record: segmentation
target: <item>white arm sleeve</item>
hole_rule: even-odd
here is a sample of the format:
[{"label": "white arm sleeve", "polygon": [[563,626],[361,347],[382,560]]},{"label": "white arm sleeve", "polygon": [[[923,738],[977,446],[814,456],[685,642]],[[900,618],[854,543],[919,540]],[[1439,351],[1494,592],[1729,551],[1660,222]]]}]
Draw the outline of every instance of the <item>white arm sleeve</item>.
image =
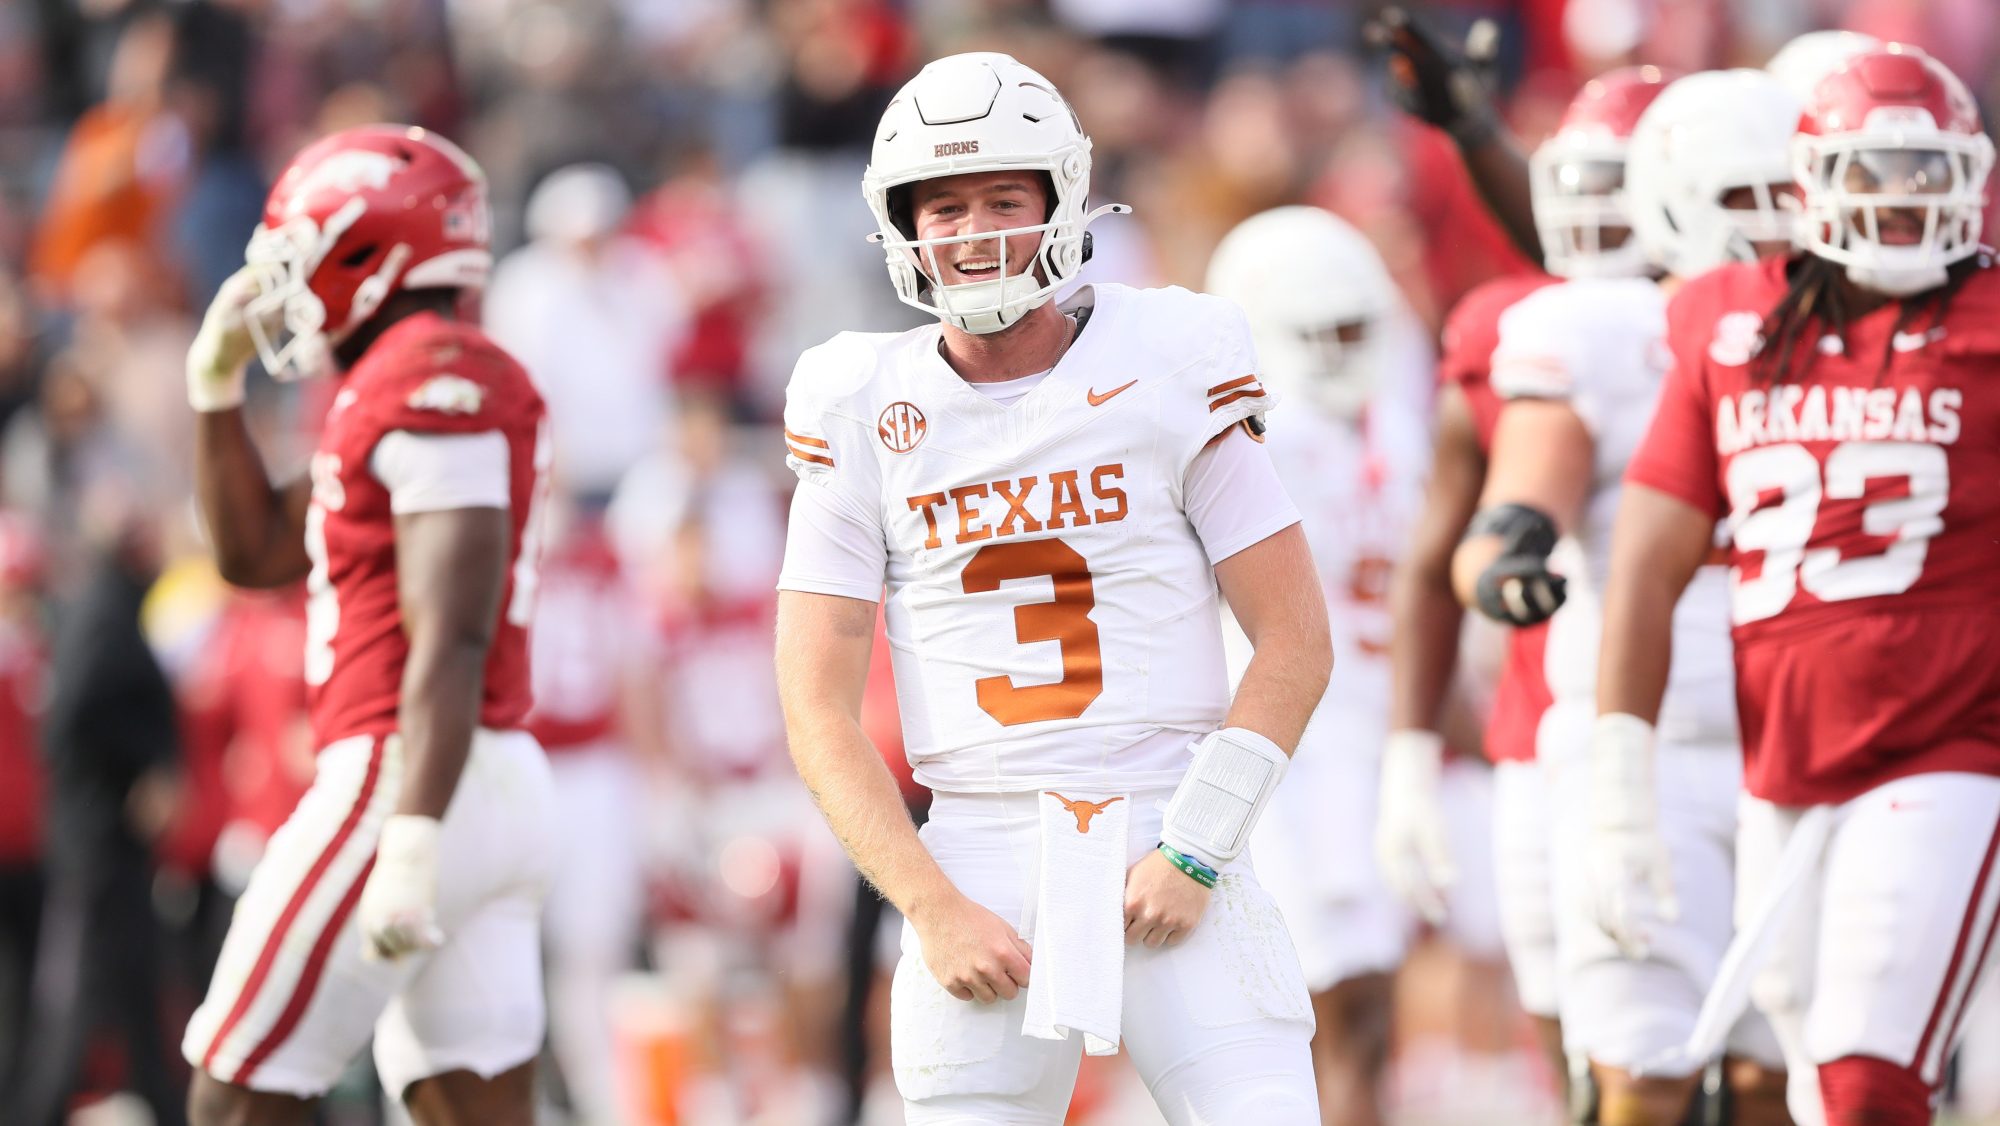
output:
[{"label": "white arm sleeve", "polygon": [[799,483],[792,500],[782,571],[778,583],[778,589],[843,596],[873,602],[881,600],[887,565],[887,546],[879,520],[838,489],[809,480]]},{"label": "white arm sleeve", "polygon": [[1200,452],[1190,464],[1183,484],[1184,508],[1212,566],[1300,521],[1300,515],[1288,496],[1265,445],[1242,431],[1240,426],[1230,429]]},{"label": "white arm sleeve", "polygon": [[510,508],[510,450],[506,436],[497,430],[468,434],[438,434],[400,431],[390,431],[376,444],[369,461],[370,472],[390,491],[392,513],[403,514],[470,508]]}]

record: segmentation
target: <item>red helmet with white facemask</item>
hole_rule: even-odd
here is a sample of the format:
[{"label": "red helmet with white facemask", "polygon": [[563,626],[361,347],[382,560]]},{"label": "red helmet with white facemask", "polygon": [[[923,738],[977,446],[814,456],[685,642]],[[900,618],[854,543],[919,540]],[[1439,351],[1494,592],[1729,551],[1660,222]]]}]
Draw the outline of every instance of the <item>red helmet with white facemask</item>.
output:
[{"label": "red helmet with white facemask", "polygon": [[470,157],[444,137],[414,126],[372,125],[339,131],[305,148],[289,163],[267,198],[263,219],[246,248],[246,262],[257,274],[260,292],[246,307],[247,320],[265,368],[277,379],[291,379],[327,370],[333,350],[394,294],[405,290],[483,287],[491,266],[490,223],[484,175]]},{"label": "red helmet with white facemask", "polygon": [[1994,162],[1994,145],[1983,132],[1977,107],[1965,85],[1943,65],[1915,48],[1892,43],[1881,50],[1857,55],[1819,81],[1806,105],[1793,152],[1794,173],[1804,193],[1806,246],[1814,255],[1842,265],[1853,283],[1894,297],[1914,294],[1944,283],[1949,266],[1976,253],[1981,232],[1985,184]]},{"label": "red helmet with white facemask", "polygon": [[1633,277],[1645,275],[1649,265],[1641,247],[1630,237],[1631,221],[1624,201],[1625,167],[1630,137],[1642,113],[1676,75],[1651,65],[1612,70],[1591,80],[1573,99],[1555,133],[1535,149],[1529,160],[1531,196],[1534,216],[1548,272],[1563,277]]}]

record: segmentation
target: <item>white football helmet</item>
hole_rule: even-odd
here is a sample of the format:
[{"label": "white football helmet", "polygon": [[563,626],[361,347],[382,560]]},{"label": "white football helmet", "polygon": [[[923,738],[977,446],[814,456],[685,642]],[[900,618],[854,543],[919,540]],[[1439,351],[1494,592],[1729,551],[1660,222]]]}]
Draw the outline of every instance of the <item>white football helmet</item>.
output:
[{"label": "white football helmet", "polygon": [[[974,51],[932,61],[900,90],[883,114],[863,178],[862,191],[876,220],[888,270],[900,300],[974,334],[992,333],[1011,325],[1074,278],[1087,256],[1086,228],[1097,216],[1130,209],[1113,203],[1085,212],[1091,169],[1091,145],[1073,111],[1048,79],[1006,54]],[[905,188],[921,181],[958,174],[1017,169],[1046,174],[1051,195],[1046,223],[1009,230],[1008,234],[1041,233],[1034,261],[1019,269],[1007,260],[1007,240],[990,232],[931,239],[916,239]],[[1001,269],[994,279],[947,286],[935,285],[937,247],[985,239],[998,243]]]},{"label": "white football helmet", "polygon": [[1804,33],[1790,40],[1765,63],[1765,71],[1784,85],[1800,103],[1807,102],[1819,81],[1855,56],[1879,49],[1883,42],[1870,34],[1846,30],[1822,30]]},{"label": "white football helmet", "polygon": [[[1698,73],[1674,81],[1642,114],[1629,142],[1625,193],[1636,240],[1655,267],[1686,278],[1731,261],[1754,261],[1758,255],[1757,243],[1797,243],[1798,207],[1783,189],[1792,183],[1791,148],[1802,105],[1776,78],[1760,70],[1735,69]],[[1755,209],[1724,208],[1723,196],[1740,187],[1754,192]]]},{"label": "white football helmet", "polygon": [[1320,208],[1294,205],[1265,211],[1240,223],[1226,235],[1210,259],[1206,290],[1236,302],[1246,311],[1265,383],[1284,393],[1299,394],[1340,418],[1357,418],[1379,385],[1386,325],[1399,299],[1395,284],[1375,247],[1351,225]]}]

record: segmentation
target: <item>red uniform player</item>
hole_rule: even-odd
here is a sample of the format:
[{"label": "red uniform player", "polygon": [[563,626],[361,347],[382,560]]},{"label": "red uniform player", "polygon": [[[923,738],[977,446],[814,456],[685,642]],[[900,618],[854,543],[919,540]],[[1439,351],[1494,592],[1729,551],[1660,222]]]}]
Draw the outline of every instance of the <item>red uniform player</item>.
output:
[{"label": "red uniform player", "polygon": [[[1436,450],[1429,494],[1412,549],[1400,567],[1393,597],[1396,637],[1391,739],[1385,751],[1377,853],[1392,882],[1421,907],[1448,878],[1441,808],[1433,795],[1442,740],[1436,731],[1463,617],[1449,582],[1450,559],[1475,513],[1486,479],[1501,402],[1488,381],[1502,313],[1553,278],[1531,275],[1492,281],[1468,294],[1447,322]],[[1534,752],[1539,720],[1552,699],[1543,672],[1546,626],[1515,628],[1484,741],[1494,763],[1493,854],[1503,936],[1523,1008],[1535,1018],[1542,1042],[1559,1074],[1564,1068],[1557,1016],[1557,970],[1546,780]],[[1615,70],[1587,84],[1571,103],[1556,134],[1540,145],[1529,164],[1535,220],[1549,272],[1565,278],[1634,276],[1646,270],[1645,257],[1633,242],[1622,189],[1626,146],[1640,115],[1668,80],[1656,67]]]},{"label": "red uniform player", "polygon": [[[1993,655],[2000,559],[2000,401],[1990,391],[2000,360],[2000,270],[1977,243],[1992,152],[1966,88],[1937,62],[1904,48],[1858,55],[1814,87],[1794,156],[1805,198],[1807,254],[1782,262],[1727,267],[1688,284],[1669,309],[1670,374],[1618,514],[1606,606],[1593,782],[1634,785],[1601,767],[1649,744],[1668,664],[1669,613],[1721,521],[1729,533],[1733,622],[1746,784],[1739,849],[1738,918],[1755,918],[1771,952],[1750,990],[1784,1041],[1796,1119],[1837,1125],[1927,1123],[1944,1061],[1991,948],[2000,896],[2000,664]],[[1636,872],[1624,894],[1645,896],[1669,877],[1659,864]]]},{"label": "red uniform player", "polygon": [[[196,480],[223,577],[242,586],[274,586],[305,579],[308,599],[304,669],[318,754],[315,781],[250,877],[205,1000],[188,1027],[183,1050],[198,1072],[189,1102],[193,1121],[300,1121],[372,1036],[381,1081],[423,1121],[530,1122],[532,1065],[543,1033],[537,918],[549,867],[551,824],[547,762],[521,725],[530,707],[526,629],[536,586],[540,497],[549,458],[541,400],[522,368],[455,313],[489,267],[484,176],[452,143],[419,129],[378,125],[335,133],[300,152],[277,181],[241,271],[218,294],[188,359],[190,400],[198,412]],[[254,350],[278,378],[345,369],[306,480],[273,486],[242,421],[243,367]]]}]

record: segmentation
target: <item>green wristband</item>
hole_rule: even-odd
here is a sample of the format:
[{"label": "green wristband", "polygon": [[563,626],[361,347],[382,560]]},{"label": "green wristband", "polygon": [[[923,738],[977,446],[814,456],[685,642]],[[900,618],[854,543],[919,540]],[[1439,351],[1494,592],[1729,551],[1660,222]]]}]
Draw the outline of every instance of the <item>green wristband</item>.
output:
[{"label": "green wristband", "polygon": [[1201,885],[1210,889],[1215,888],[1220,874],[1214,869],[1176,850],[1164,843],[1157,846],[1159,852],[1167,858],[1170,863]]}]

